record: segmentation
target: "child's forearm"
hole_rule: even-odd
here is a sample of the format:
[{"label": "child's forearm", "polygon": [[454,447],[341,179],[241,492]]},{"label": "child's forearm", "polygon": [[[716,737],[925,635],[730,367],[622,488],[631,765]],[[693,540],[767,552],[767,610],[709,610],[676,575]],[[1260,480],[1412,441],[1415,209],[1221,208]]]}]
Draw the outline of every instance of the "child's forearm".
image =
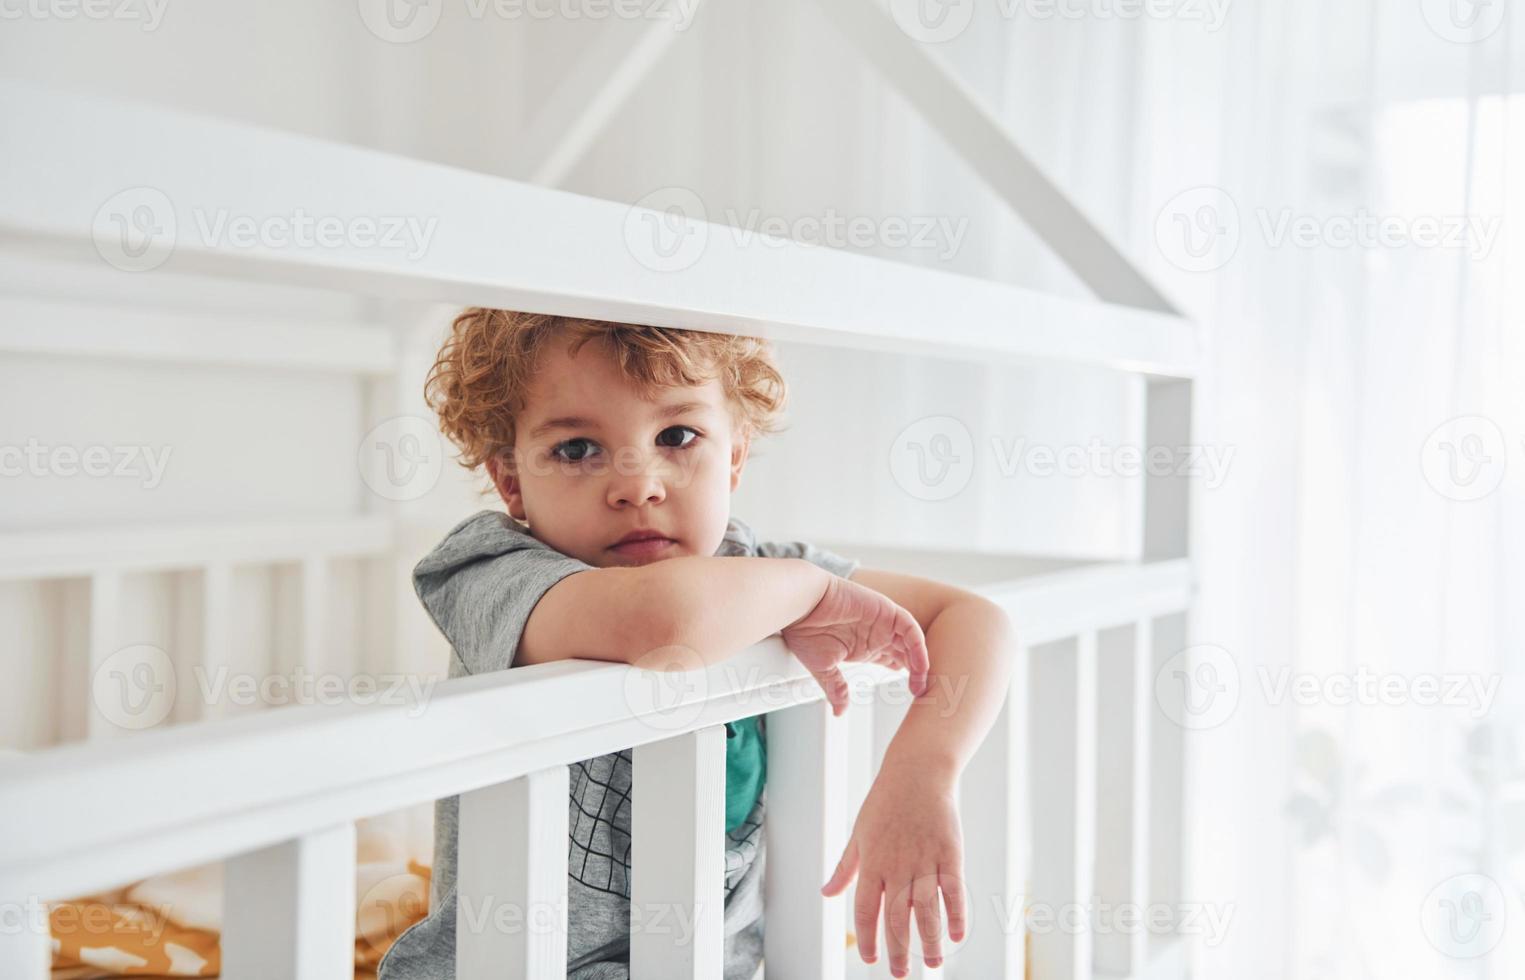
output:
[{"label": "child's forearm", "polygon": [[704,666],[712,665],[784,629],[810,613],[823,596],[832,574],[805,559],[694,556],[674,558],[645,566],[646,607],[654,618],[653,650],[676,646],[695,652]]},{"label": "child's forearm", "polygon": [[939,613],[925,633],[930,667],[926,694],[914,699],[885,753],[884,768],[909,767],[919,778],[955,782],[994,723],[1005,698],[1018,655],[1014,631],[1005,612],[985,599],[973,599],[953,603]]}]

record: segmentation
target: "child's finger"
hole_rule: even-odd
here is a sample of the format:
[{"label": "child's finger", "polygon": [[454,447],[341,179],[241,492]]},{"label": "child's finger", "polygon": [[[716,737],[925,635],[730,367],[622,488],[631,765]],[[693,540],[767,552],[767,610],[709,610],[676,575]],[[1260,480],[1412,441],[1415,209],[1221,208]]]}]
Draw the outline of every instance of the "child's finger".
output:
[{"label": "child's finger", "polygon": [[882,880],[877,877],[866,877],[859,880],[854,907],[854,923],[860,955],[865,963],[874,963],[877,958],[877,932],[883,886]]},{"label": "child's finger", "polygon": [[846,680],[838,668],[832,667],[821,671],[812,671],[812,674],[823,691],[832,707],[834,716],[840,717],[848,706],[849,690]]},{"label": "child's finger", "polygon": [[838,894],[850,883],[857,872],[859,860],[856,838],[850,840],[831,878],[822,889],[823,896],[834,897]]},{"label": "child's finger", "polygon": [[937,878],[935,874],[923,874],[915,879],[912,889],[912,902],[917,924],[923,961],[929,968],[941,965],[943,955],[941,946],[942,936],[942,926],[938,903]]},{"label": "child's finger", "polygon": [[886,906],[884,911],[886,942],[888,948],[891,971],[898,976],[908,975],[909,957],[909,937],[911,902],[911,882],[907,880],[894,884],[886,882]]},{"label": "child's finger", "polygon": [[938,883],[943,895],[943,901],[947,914],[950,940],[956,943],[964,941],[967,924],[967,913],[965,900],[959,876],[948,870],[939,868]]},{"label": "child's finger", "polygon": [[924,635],[918,623],[907,614],[905,622],[897,636],[897,657],[908,672],[908,687],[913,696],[921,697],[928,690],[929,657],[926,649]]}]

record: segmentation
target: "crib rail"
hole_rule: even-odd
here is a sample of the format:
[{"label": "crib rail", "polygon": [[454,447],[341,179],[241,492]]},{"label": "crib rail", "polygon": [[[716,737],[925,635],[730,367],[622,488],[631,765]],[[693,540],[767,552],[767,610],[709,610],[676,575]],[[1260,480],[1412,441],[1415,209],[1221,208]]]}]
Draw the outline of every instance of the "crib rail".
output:
[{"label": "crib rail", "polygon": [[[227,944],[226,975],[321,976],[350,952],[345,903],[329,908],[353,881],[353,820],[459,792],[463,798],[462,866],[486,862],[462,883],[519,906],[565,898],[565,861],[543,859],[547,842],[565,840],[565,766],[579,759],[636,746],[636,767],[665,772],[666,792],[645,797],[647,834],[633,856],[634,901],[672,902],[683,881],[711,883],[723,838],[707,831],[723,794],[722,723],[770,711],[770,821],[792,818],[790,835],[798,839],[802,811],[821,827],[821,845],[769,869],[769,891],[805,896],[827,879],[846,836],[846,796],[840,790],[850,718],[833,719],[808,675],[775,637],[676,686],[632,683],[633,668],[571,660],[441,683],[424,697],[386,705],[303,706],[141,734],[131,739],[51,748],[0,765],[0,900],[22,907],[220,858],[231,858],[227,922],[282,923],[304,907],[333,925],[325,949],[293,943],[278,964],[268,960],[279,943]],[[968,865],[975,910],[971,937],[948,962],[953,976],[1020,976],[994,964],[1020,962],[1022,934],[999,914],[1024,896],[1059,903],[1089,897],[1096,840],[1063,827],[1086,827],[1084,805],[1096,779],[1097,636],[1107,629],[1145,624],[1136,647],[1101,641],[1137,669],[1109,672],[1101,690],[1147,678],[1149,625],[1187,607],[1191,587],[1185,562],[1075,570],[989,592],[1023,623],[1025,649],[1052,711],[1033,713],[1034,764],[1069,773],[1060,795],[1045,787],[1032,802],[1033,865],[1024,882],[1026,685],[1020,682],[976,765],[982,783],[970,810],[995,836],[970,834]],[[840,898],[769,916],[769,961],[777,977],[795,975],[785,964],[811,963],[810,976],[841,976],[846,917]],[[463,933],[462,962],[523,963],[529,976],[550,975],[565,955],[564,907],[558,936]],[[717,976],[720,918],[700,916],[698,940],[679,949],[655,932],[635,954],[645,976]],[[849,716],[872,719],[880,755],[904,710],[905,699],[885,696],[871,705],[855,704]],[[1130,868],[1141,863],[1148,816],[1135,804],[1117,819]],[[904,678],[868,664],[848,668],[855,690],[904,693]],[[1056,949],[1053,976],[1085,976]],[[687,877],[671,869],[676,855],[700,860]],[[0,964],[25,962],[11,934]],[[1180,768],[1168,755],[1149,759],[1155,771]],[[84,800],[110,800],[106,818]],[[1128,737],[1147,731],[1147,720],[1134,719]],[[476,832],[486,815],[492,834]]]}]

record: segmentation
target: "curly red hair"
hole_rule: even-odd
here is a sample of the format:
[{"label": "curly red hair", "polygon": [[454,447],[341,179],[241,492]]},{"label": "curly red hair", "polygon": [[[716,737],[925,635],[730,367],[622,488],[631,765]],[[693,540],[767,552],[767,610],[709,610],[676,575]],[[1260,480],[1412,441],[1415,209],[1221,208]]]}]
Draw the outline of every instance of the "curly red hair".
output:
[{"label": "curly red hair", "polygon": [[460,449],[460,465],[472,470],[513,450],[516,420],[523,410],[539,352],[553,339],[570,339],[573,355],[594,338],[605,340],[622,374],[649,398],[665,387],[698,385],[714,379],[721,382],[741,433],[747,436],[777,432],[788,392],[768,342],[762,338],[474,307],[456,316],[424,384],[425,400],[438,415],[441,431]]}]

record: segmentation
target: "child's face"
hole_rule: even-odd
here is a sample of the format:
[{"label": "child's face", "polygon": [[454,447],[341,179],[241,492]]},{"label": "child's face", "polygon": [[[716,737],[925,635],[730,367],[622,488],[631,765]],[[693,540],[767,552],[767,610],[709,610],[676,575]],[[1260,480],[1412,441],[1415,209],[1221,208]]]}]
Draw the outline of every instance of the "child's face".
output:
[{"label": "child's face", "polygon": [[[597,567],[641,565],[673,557],[714,555],[729,520],[731,492],[737,487],[747,454],[747,440],[737,440],[723,387],[714,379],[701,386],[664,389],[653,402],[643,400],[618,369],[602,342],[595,338],[570,358],[567,343],[548,345],[536,367],[536,377],[516,424],[514,453],[509,461],[488,460],[489,471],[512,517],[527,521],[533,536],[562,552]],[[672,541],[666,543],[614,547],[629,532],[650,529]]]}]

